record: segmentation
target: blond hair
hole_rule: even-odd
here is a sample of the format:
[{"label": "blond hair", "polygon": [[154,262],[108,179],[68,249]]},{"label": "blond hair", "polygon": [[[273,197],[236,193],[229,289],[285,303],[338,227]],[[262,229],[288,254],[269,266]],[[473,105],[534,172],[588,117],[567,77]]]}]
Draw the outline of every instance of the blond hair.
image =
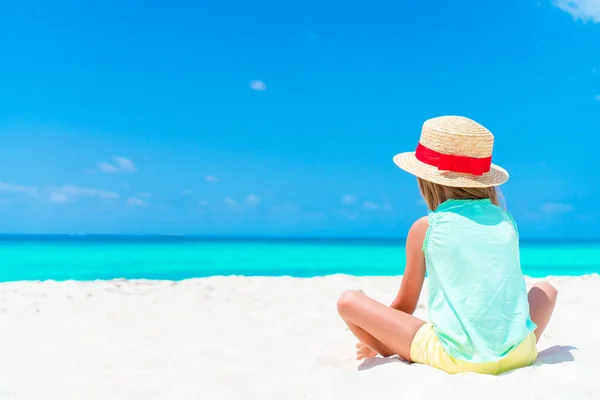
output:
[{"label": "blond hair", "polygon": [[449,199],[470,199],[474,200],[481,199],[489,199],[495,205],[500,206],[500,201],[501,195],[495,187],[471,187],[467,188],[463,187],[453,187],[440,185],[417,177],[420,191],[430,211],[435,211],[438,206]]}]

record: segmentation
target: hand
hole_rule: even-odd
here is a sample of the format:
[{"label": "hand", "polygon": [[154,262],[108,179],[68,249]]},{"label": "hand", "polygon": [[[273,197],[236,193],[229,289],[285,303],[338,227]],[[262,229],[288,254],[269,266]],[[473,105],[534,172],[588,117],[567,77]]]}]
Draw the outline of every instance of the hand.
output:
[{"label": "hand", "polygon": [[360,342],[356,344],[357,358],[357,360],[367,359],[376,357],[378,354],[377,352],[361,342]]}]

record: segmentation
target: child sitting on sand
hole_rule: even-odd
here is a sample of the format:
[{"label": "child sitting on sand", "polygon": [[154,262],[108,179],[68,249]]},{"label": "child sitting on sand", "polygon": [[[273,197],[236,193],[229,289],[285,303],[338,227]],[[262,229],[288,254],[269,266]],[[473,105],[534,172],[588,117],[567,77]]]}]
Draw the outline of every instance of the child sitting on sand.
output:
[{"label": "child sitting on sand", "polygon": [[[548,323],[556,302],[557,290],[547,282],[537,283],[528,293],[519,260],[519,238],[515,220],[499,205],[496,187],[508,181],[508,172],[491,162],[494,137],[489,130],[472,120],[462,117],[447,116],[431,119],[424,123],[416,152],[398,154],[393,158],[396,165],[417,177],[420,190],[430,211],[429,215],[418,220],[410,228],[406,243],[406,266],[400,289],[390,307],[386,306],[357,291],[349,291],[342,294],[337,304],[339,314],[359,341],[357,345],[357,358],[398,355],[409,361],[429,365],[450,373],[473,372],[487,374],[497,374],[533,364],[537,357],[536,344]],[[426,272],[429,280],[429,324],[413,316],[422,288]]]}]

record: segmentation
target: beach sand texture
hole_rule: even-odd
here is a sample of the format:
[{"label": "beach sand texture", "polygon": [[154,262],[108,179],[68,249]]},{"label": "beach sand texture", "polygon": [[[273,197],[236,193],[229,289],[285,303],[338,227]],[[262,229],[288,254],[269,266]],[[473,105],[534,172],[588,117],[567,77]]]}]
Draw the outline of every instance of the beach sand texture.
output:
[{"label": "beach sand texture", "polygon": [[[0,284],[0,399],[207,399],[519,399],[600,399],[600,280],[599,276],[549,278],[559,290],[559,301],[552,321],[539,344],[540,355],[537,365],[496,377],[471,374],[452,376],[425,366],[407,364],[395,358],[355,361],[355,340],[336,314],[336,299],[344,289],[359,289],[387,304],[393,299],[399,284],[399,277],[355,277],[338,275],[311,279],[275,278],[219,277],[179,281],[16,282]],[[426,318],[426,289],[418,306],[417,316]]]}]

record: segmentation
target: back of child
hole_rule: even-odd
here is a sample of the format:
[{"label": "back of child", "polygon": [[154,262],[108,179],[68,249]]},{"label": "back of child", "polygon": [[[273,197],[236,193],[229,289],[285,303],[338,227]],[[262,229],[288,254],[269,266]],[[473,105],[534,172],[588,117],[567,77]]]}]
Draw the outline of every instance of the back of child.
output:
[{"label": "back of child", "polygon": [[[345,292],[338,302],[338,311],[350,329],[360,341],[357,347],[357,358],[397,354],[408,360],[433,366],[450,373],[473,372],[496,374],[533,364],[537,356],[536,343],[550,319],[556,300],[556,290],[546,282],[536,284],[529,293],[520,266],[518,228],[512,216],[499,205],[497,187],[508,180],[508,172],[490,162],[494,137],[485,127],[465,117],[439,117],[425,122],[416,152],[398,154],[393,160],[399,167],[417,176],[420,190],[430,211],[428,216],[414,223],[407,238],[407,264],[399,292],[391,306],[387,307],[358,292]],[[428,324],[413,316],[426,273],[429,281],[428,305],[430,318]]]},{"label": "back of child", "polygon": [[500,360],[535,330],[536,326],[530,320],[526,284],[520,268],[518,236],[517,229],[511,216],[487,198],[481,199],[448,200],[438,206],[428,217],[429,227],[423,245],[429,282],[429,318],[441,342],[451,356],[476,363]]}]

